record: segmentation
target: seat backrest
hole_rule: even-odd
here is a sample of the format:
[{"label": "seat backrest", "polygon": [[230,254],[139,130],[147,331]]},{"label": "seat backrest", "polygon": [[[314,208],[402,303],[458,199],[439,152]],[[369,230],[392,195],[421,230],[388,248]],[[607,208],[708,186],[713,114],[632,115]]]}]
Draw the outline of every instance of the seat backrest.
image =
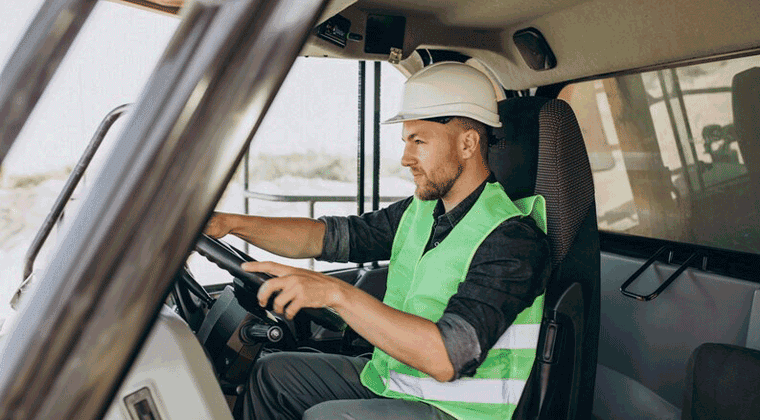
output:
[{"label": "seat backrest", "polygon": [[732,82],[732,108],[738,145],[750,176],[751,181],[756,182],[760,181],[760,162],[756,162],[757,157],[760,156],[760,120],[758,114],[760,107],[760,67],[753,67],[734,75]]},{"label": "seat backrest", "polygon": [[723,344],[705,343],[696,348],[692,354],[687,365],[687,373],[682,420],[744,420],[757,419],[760,414],[760,357],[760,351],[732,345]]},{"label": "seat backrest", "polygon": [[599,305],[600,259],[593,182],[589,161],[579,125],[569,105],[563,101],[534,97],[504,99],[499,105],[503,138],[489,148],[489,166],[512,200],[539,193],[546,198],[548,238],[552,252],[553,272],[546,289],[544,320],[535,364],[513,418],[591,418],[599,329]]}]

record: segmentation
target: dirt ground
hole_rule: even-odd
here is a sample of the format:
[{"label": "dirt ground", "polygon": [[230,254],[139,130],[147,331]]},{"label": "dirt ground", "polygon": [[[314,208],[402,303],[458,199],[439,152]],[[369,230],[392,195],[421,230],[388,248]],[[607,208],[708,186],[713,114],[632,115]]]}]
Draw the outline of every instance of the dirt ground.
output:
[{"label": "dirt ground", "polygon": [[[4,180],[3,185],[0,189],[0,319],[6,318],[11,311],[9,302],[15,290],[22,280],[24,257],[40,226],[50,210],[65,182],[66,176],[65,170],[27,178]],[[43,261],[51,246],[46,246],[39,258]],[[55,231],[50,238],[54,239]]]}]

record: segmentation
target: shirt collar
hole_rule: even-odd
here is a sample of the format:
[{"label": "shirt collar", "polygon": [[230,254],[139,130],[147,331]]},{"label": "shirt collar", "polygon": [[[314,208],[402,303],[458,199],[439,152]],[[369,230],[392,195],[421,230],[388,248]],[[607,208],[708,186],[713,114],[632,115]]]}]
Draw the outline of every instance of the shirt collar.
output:
[{"label": "shirt collar", "polygon": [[439,199],[433,213],[434,218],[440,218],[444,217],[453,226],[457,224],[467,213],[473,206],[485,188],[486,184],[492,182],[497,182],[494,174],[490,173],[489,177],[482,183],[469,195],[454,208],[448,212],[445,212],[445,208],[442,200]]}]

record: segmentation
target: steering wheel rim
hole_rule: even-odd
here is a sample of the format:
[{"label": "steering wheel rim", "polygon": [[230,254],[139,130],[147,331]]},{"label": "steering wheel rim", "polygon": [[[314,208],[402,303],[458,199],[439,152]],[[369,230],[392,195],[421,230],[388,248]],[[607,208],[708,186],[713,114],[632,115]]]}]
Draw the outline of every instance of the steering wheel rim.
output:
[{"label": "steering wheel rim", "polygon": [[[196,251],[207,259],[243,282],[250,293],[255,295],[259,287],[272,276],[264,273],[247,272],[240,267],[242,263],[256,260],[228,243],[201,233],[195,247]],[[348,326],[336,312],[328,308],[304,308],[299,311],[304,313],[316,323],[333,331],[343,331]]]},{"label": "steering wheel rim", "polygon": [[[181,317],[186,321],[193,331],[197,331],[201,324],[204,316],[203,308],[210,308],[214,301],[197,281],[189,270],[189,268],[186,263],[176,275],[172,291],[173,296],[177,306],[177,310]],[[194,295],[201,302],[196,302],[190,295]]]}]

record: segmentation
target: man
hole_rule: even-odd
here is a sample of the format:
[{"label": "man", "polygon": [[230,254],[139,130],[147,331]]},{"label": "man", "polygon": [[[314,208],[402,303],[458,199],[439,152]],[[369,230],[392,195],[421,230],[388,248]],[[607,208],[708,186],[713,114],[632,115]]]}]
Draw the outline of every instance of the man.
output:
[{"label": "man", "polygon": [[416,187],[415,196],[373,213],[345,218],[326,217],[319,220],[218,214],[210,220],[206,233],[219,238],[230,233],[271,252],[288,257],[362,262],[390,259],[386,296],[383,302],[338,279],[316,272],[269,262],[245,263],[243,269],[274,275],[259,289],[258,300],[264,306],[276,292],[273,309],[291,319],[303,307],[330,307],[340,314],[350,327],[376,347],[372,360],[334,355],[286,353],[262,357],[254,368],[244,409],[247,419],[331,419],[336,418],[393,419],[509,418],[518,401],[534,359],[543,302],[542,295],[549,272],[549,249],[543,230],[535,224],[544,220],[543,199],[535,196],[513,204],[490,173],[487,164],[488,128],[500,126],[492,82],[483,73],[462,63],[438,63],[422,70],[406,81],[401,113],[386,123],[403,122],[403,165],[411,169]]}]

